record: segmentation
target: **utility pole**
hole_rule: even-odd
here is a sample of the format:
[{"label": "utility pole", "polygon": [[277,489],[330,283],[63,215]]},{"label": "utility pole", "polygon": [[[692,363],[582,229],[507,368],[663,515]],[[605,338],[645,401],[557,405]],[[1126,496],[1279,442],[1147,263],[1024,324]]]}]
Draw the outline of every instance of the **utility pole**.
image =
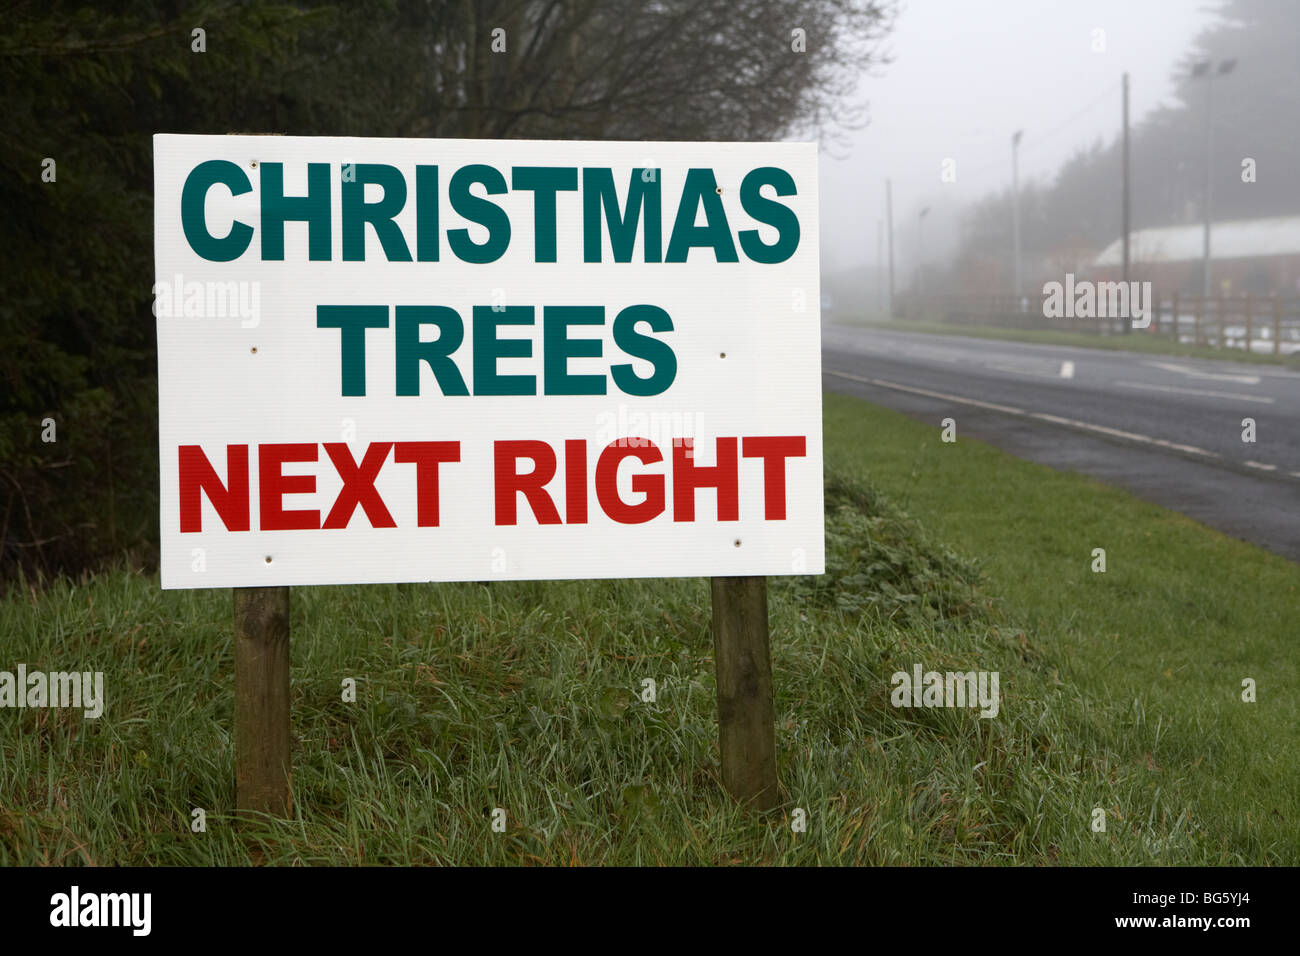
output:
[{"label": "utility pole", "polygon": [[[1205,61],[1194,66],[1191,74],[1192,78],[1205,77],[1207,82],[1205,117],[1205,142],[1206,146],[1205,167],[1203,243],[1203,299],[1208,300],[1211,295],[1212,282],[1211,255],[1212,183],[1213,155],[1212,114],[1212,93],[1214,72],[1212,61]],[[1219,62],[1217,72],[1220,76],[1232,71],[1236,64],[1235,58]]]},{"label": "utility pole", "polygon": [[1017,130],[1012,137],[1012,182],[1013,192],[1012,196],[1013,210],[1013,282],[1017,310],[1019,310],[1022,293],[1021,258],[1020,217],[1019,209],[1018,184],[1017,149],[1024,130]]},{"label": "utility pole", "polygon": [[887,178],[886,183],[886,206],[888,245],[888,317],[892,318],[894,314],[894,252],[892,206],[892,182]]},{"label": "utility pole", "polygon": [[[1122,79],[1122,268],[1122,278],[1126,288],[1129,281],[1130,259],[1130,175],[1129,152],[1129,74],[1125,72]],[[1124,317],[1124,332],[1127,334],[1132,332],[1132,316],[1131,311]]]},{"label": "utility pole", "polygon": [[925,276],[923,230],[923,221],[930,210],[928,206],[920,210],[918,217],[918,295],[923,301],[925,294]]},{"label": "utility pole", "polygon": [[1213,74],[1206,64],[1207,87],[1205,117],[1205,168],[1203,246],[1203,299],[1208,301],[1211,295],[1212,280],[1211,275],[1211,229],[1213,146],[1211,113],[1212,109],[1212,94]]},{"label": "utility pole", "polygon": [[883,251],[884,236],[884,224],[883,219],[877,219],[877,232],[876,281],[878,310],[881,315],[885,315],[885,283]]}]

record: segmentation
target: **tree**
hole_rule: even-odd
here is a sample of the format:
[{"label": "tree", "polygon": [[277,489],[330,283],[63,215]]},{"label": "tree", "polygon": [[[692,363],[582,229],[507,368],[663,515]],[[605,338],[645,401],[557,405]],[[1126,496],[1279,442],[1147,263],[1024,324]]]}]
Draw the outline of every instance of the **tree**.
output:
[{"label": "tree", "polygon": [[[152,133],[167,132],[519,138],[771,139],[791,132],[831,135],[862,120],[846,98],[862,73],[881,61],[880,45],[892,23],[892,0],[309,0],[271,5],[128,0],[107,15],[89,2],[27,0],[10,7],[0,46],[0,86],[7,114],[0,130],[0,203],[8,217],[0,243],[0,508],[0,579],[20,568],[73,571],[125,549],[139,562],[150,563],[157,541],[157,423],[152,285]],[[49,442],[45,419],[54,419],[56,441]]]}]

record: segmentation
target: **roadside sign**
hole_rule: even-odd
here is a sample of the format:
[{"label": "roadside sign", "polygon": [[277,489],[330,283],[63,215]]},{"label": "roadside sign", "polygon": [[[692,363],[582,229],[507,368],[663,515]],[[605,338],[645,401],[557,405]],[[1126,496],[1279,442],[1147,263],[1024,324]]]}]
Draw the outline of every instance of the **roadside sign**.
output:
[{"label": "roadside sign", "polygon": [[155,136],[155,310],[158,336],[162,587],[227,587],[449,580],[820,574],[824,566],[816,146],[807,144],[502,141],[162,135]]}]

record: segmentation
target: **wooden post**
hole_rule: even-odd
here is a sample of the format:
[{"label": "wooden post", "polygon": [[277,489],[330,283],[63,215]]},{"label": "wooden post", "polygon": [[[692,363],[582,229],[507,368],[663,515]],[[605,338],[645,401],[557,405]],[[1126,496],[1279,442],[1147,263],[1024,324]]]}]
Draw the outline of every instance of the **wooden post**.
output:
[{"label": "wooden post", "polygon": [[1281,297],[1275,293],[1273,302],[1274,308],[1273,337],[1273,355],[1280,355],[1281,310]]},{"label": "wooden post", "polygon": [[[1130,241],[1131,229],[1130,206],[1129,93],[1129,74],[1125,71],[1122,75],[1122,246],[1122,279],[1126,287],[1130,279]],[[1123,319],[1122,332],[1129,335],[1132,331],[1132,316],[1131,311]]]},{"label": "wooden post", "polygon": [[777,807],[779,799],[775,757],[774,710],[765,576],[749,577],[713,577],[711,583],[720,748],[723,780],[727,790],[737,800],[764,811]]},{"label": "wooden post", "polygon": [[1201,326],[1203,313],[1207,300],[1203,295],[1197,302],[1194,324],[1194,339],[1192,344],[1197,345],[1201,344]]},{"label": "wooden post", "polygon": [[1179,338],[1179,317],[1180,313],[1179,306],[1179,293],[1174,291],[1172,301],[1172,325],[1174,340],[1176,343]]},{"label": "wooden post", "polygon": [[291,805],[291,783],[289,683],[289,587],[282,587],[234,588],[235,650],[235,738],[237,810],[288,816]]}]

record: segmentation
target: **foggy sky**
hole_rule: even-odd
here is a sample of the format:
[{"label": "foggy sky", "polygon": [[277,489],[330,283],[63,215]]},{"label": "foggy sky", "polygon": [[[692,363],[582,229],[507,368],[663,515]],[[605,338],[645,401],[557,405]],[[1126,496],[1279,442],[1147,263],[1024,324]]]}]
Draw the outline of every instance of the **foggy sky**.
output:
[{"label": "foggy sky", "polygon": [[[822,271],[826,274],[877,261],[877,221],[885,218],[884,182],[892,177],[896,266],[905,277],[917,258],[917,214],[924,205],[932,207],[924,225],[925,261],[936,260],[954,247],[960,208],[1011,184],[1011,134],[1024,128],[1020,151],[1020,180],[1049,181],[1065,160],[1078,149],[1115,138],[1120,129],[1122,72],[1130,72],[1130,123],[1135,127],[1152,108],[1174,102],[1170,76],[1198,33],[1216,19],[1214,6],[1202,0],[905,0],[887,46],[894,60],[860,83],[858,102],[869,102],[870,120],[866,128],[850,132],[846,147],[823,141],[820,167]],[[948,156],[956,160],[956,183],[940,182],[941,162]],[[1093,52],[1094,29],[1105,30],[1105,52]]]}]

